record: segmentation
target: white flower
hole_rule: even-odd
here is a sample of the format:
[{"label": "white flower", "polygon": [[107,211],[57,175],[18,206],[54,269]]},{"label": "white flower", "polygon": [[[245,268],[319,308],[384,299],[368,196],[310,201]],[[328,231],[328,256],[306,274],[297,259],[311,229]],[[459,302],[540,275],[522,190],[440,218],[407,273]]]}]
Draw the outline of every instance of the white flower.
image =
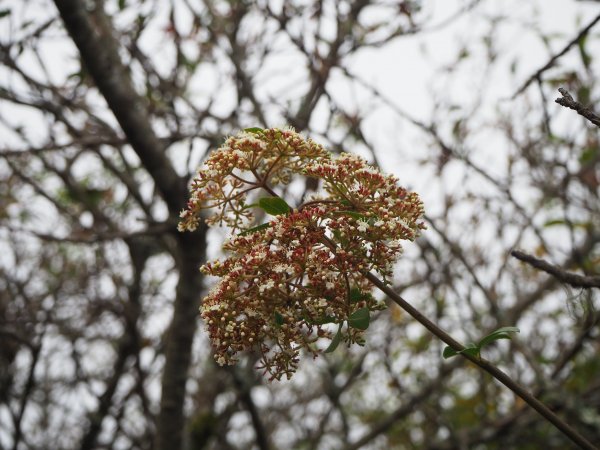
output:
[{"label": "white flower", "polygon": [[368,223],[363,221],[360,221],[358,227],[357,225],[357,230],[363,233],[366,232],[369,227]]},{"label": "white flower", "polygon": [[378,221],[374,223],[374,226],[379,227],[383,226],[386,223],[382,220],[378,220]]},{"label": "white flower", "polygon": [[273,271],[277,273],[287,273],[289,269],[290,269],[288,265],[282,264],[278,264],[274,267]]},{"label": "white flower", "polygon": [[259,289],[260,293],[262,293],[266,290],[271,289],[273,288],[275,284],[273,280],[270,280],[265,283],[266,284],[261,285]]},{"label": "white flower", "polygon": [[326,284],[326,288],[328,289],[332,289],[336,286],[335,285],[333,282],[329,281]]},{"label": "white flower", "polygon": [[403,219],[399,217],[398,217],[394,219],[395,223],[403,227],[403,228],[410,229],[410,227],[407,222]]},{"label": "white flower", "polygon": [[211,305],[208,309],[208,310],[213,311],[220,311],[218,310],[222,309],[223,304],[218,303],[218,304]]}]

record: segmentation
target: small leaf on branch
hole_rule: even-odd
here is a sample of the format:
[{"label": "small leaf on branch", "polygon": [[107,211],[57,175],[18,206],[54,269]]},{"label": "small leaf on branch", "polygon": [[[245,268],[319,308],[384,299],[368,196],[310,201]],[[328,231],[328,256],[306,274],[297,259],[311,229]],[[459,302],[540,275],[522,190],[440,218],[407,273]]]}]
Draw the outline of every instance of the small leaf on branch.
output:
[{"label": "small leaf on branch", "polygon": [[256,134],[260,134],[264,133],[264,130],[262,128],[256,127],[251,127],[243,130],[244,132]]},{"label": "small leaf on branch", "polygon": [[349,297],[350,302],[354,303],[358,302],[362,300],[366,300],[372,297],[371,294],[362,292],[357,288],[352,288],[349,293]]},{"label": "small leaf on branch", "polygon": [[461,354],[466,354],[475,357],[479,357],[482,349],[486,346],[495,341],[501,339],[511,339],[511,333],[516,333],[521,331],[516,327],[508,326],[510,327],[502,327],[494,331],[483,338],[477,344],[473,343],[469,343],[463,350],[458,351],[448,346],[444,348],[442,356],[446,359]]},{"label": "small leaf on branch", "polygon": [[480,340],[478,345],[480,349],[489,344],[497,340],[502,339],[511,339],[510,333],[515,333],[520,332],[519,328],[515,327],[503,327],[494,331]]},{"label": "small leaf on branch", "polygon": [[339,345],[341,341],[342,335],[341,331],[342,329],[342,324],[340,324],[337,332],[330,344],[324,352],[326,353],[330,353],[334,351]]},{"label": "small leaf on branch", "polygon": [[266,223],[250,228],[239,233],[240,236],[243,236],[251,234],[255,232],[264,230],[270,227],[270,223]]},{"label": "small leaf on branch", "polygon": [[280,313],[276,312],[274,313],[275,323],[278,328],[284,323],[284,319],[282,315]]},{"label": "small leaf on branch", "polygon": [[366,330],[369,326],[370,320],[369,311],[370,310],[366,307],[359,309],[352,313],[348,319],[348,323],[352,328],[356,328],[362,330]]},{"label": "small leaf on branch", "polygon": [[442,355],[444,359],[448,359],[449,358],[457,355],[459,353],[451,347],[450,346],[446,346],[443,351],[443,353]]},{"label": "small leaf on branch", "polygon": [[258,206],[262,209],[268,214],[276,216],[277,215],[288,214],[291,210],[290,206],[282,199],[278,197],[265,197],[259,199]]},{"label": "small leaf on branch", "polygon": [[445,347],[442,355],[445,360],[451,357],[455,356],[459,354],[464,354],[469,355],[475,357],[479,357],[480,349],[477,345],[473,343],[469,343],[463,350],[457,351],[449,346]]}]

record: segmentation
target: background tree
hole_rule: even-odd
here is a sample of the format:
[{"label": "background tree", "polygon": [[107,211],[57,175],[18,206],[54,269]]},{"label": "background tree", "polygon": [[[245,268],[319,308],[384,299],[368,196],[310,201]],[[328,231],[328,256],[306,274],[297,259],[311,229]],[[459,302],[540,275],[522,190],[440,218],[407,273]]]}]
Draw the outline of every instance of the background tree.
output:
[{"label": "background tree", "polygon": [[[581,10],[583,19],[565,36],[538,35],[548,54],[538,70],[520,69],[532,55],[518,50],[506,35],[536,26],[533,5],[506,15],[484,1],[456,2],[456,11],[439,22],[428,1],[204,2],[35,0],[4,3],[0,19],[5,31],[1,40],[0,259],[0,448],[311,448],[566,448],[565,438],[491,379],[459,359],[442,360],[442,345],[393,305],[372,323],[365,348],[342,350],[304,365],[291,382],[270,384],[254,372],[252,354],[239,366],[223,369],[215,365],[196,310],[208,284],[197,270],[208,254],[216,254],[219,229],[189,234],[176,233],[177,218],[187,199],[187,183],[206,154],[239,128],[289,124],[335,150],[356,152],[407,180],[425,200],[429,230],[409,249],[398,268],[395,289],[443,327],[472,342],[501,325],[519,325],[520,337],[486,351],[486,356],[532,390],[592,442],[600,442],[600,366],[598,334],[597,289],[571,285],[510,256],[514,248],[552,264],[561,271],[595,280],[600,271],[599,148],[593,108],[598,96],[594,30],[599,19],[590,4],[565,1],[552,7]],[[358,65],[367,54],[393,54],[399,41],[455,24],[470,25],[453,58],[431,81],[432,108],[391,96]],[[561,85],[574,97],[560,94],[569,111],[553,102]],[[402,133],[380,127],[382,116],[398,127]],[[408,77],[410,60],[398,53]]]}]

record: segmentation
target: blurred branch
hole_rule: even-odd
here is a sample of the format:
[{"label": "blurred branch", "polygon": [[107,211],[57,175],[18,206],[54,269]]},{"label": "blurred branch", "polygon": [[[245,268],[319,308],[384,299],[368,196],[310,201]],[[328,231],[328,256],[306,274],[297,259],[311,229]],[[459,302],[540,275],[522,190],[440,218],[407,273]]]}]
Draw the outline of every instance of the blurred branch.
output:
[{"label": "blurred branch", "polygon": [[443,366],[438,376],[427,384],[419,391],[406,400],[403,404],[390,414],[380,421],[374,424],[369,431],[358,440],[350,445],[346,450],[358,450],[362,448],[381,434],[385,433],[402,419],[415,411],[415,407],[423,402],[441,387],[445,383],[452,372],[463,364],[463,360],[457,359],[448,364]]},{"label": "blurred branch", "polygon": [[185,184],[176,173],[165,152],[165,146],[157,137],[151,126],[151,121],[145,103],[135,90],[130,76],[119,55],[119,45],[106,23],[108,20],[99,6],[94,8],[94,15],[92,19],[85,2],[78,0],[54,0],[67,30],[79,50],[83,63],[110,107],[133,148],[148,171],[172,214],[177,214],[183,205],[185,197]]},{"label": "blurred branch", "polygon": [[[526,416],[531,410],[524,403],[515,411],[507,414],[491,423],[482,429],[481,423],[465,433],[465,445],[469,448],[487,442],[497,442],[504,433],[517,426],[517,421]],[[581,352],[586,341],[592,339],[592,331],[597,328],[600,323],[600,314],[594,314],[588,316],[586,324],[575,340],[572,346],[561,353],[559,358],[550,375],[549,379],[555,382],[553,385],[546,385],[541,387],[537,387],[532,393],[537,397],[541,396],[549,391],[559,387],[557,380],[565,367],[569,364],[573,362],[577,354]],[[434,450],[449,450],[454,448],[452,443],[445,442],[441,445],[434,445],[429,449]],[[552,409],[555,411],[564,409],[564,404],[552,404]],[[530,417],[528,422],[533,422],[534,418]]]},{"label": "blurred branch", "polygon": [[[461,355],[488,373],[518,396],[558,429],[567,437],[581,448],[591,450],[597,450],[595,446],[591,443],[577,431],[559,417],[543,403],[536,398],[526,389],[497,367],[481,357],[472,356],[466,353],[461,353]],[[365,277],[374,285],[388,296],[404,310],[433,334],[456,351],[462,351],[465,347],[421,313],[421,312],[405,300],[386,284],[370,273],[366,273]]]},{"label": "blurred branch", "polygon": [[[179,177],[166,153],[166,146],[156,135],[152,127],[151,117],[147,110],[147,104],[135,90],[128,69],[123,63],[119,54],[120,47],[109,21],[102,9],[102,2],[88,4],[80,0],[54,0],[67,30],[78,48],[85,66],[118,121],[130,144],[137,154],[167,206],[171,216],[178,215],[186,200],[186,184],[184,179]],[[166,338],[164,367],[162,385],[160,413],[157,422],[156,449],[182,448],[183,442],[184,419],[183,405],[186,394],[186,384],[191,358],[191,348],[196,329],[196,318],[203,278],[197,275],[197,268],[204,258],[205,228],[195,235],[177,235],[178,246],[173,255],[180,270],[174,305],[173,318]]]},{"label": "blurred branch", "polygon": [[600,276],[583,276],[572,273],[533,256],[517,250],[510,251],[512,256],[530,265],[551,275],[560,281],[568,284],[574,287],[585,288],[600,288]]},{"label": "blurred branch", "polygon": [[268,434],[260,416],[260,412],[257,407],[252,397],[252,386],[250,380],[246,380],[244,376],[238,372],[235,368],[229,368],[229,371],[233,379],[234,384],[238,392],[239,399],[248,411],[250,415],[255,435],[257,447],[261,450],[268,450],[272,448],[269,443]]},{"label": "blurred branch", "polygon": [[539,79],[544,72],[553,67],[557,60],[564,55],[586,35],[600,20],[600,13],[585,27],[558,53],[551,57],[549,61],[526,80],[524,84],[515,92],[511,98],[514,99],[526,90],[530,84]]},{"label": "blurred branch", "polygon": [[20,446],[23,435],[23,420],[26,409],[35,387],[36,376],[36,372],[40,359],[43,342],[43,336],[46,331],[45,328],[36,340],[37,342],[30,347],[31,353],[31,361],[25,385],[24,385],[20,404],[16,416],[13,416],[13,425],[14,429],[13,444],[13,450],[17,450]]},{"label": "blurred branch", "polygon": [[600,117],[594,113],[590,107],[586,107],[574,100],[567,90],[563,88],[558,88],[559,92],[563,96],[554,100],[560,105],[576,111],[580,115],[584,117],[593,124],[600,128]]}]

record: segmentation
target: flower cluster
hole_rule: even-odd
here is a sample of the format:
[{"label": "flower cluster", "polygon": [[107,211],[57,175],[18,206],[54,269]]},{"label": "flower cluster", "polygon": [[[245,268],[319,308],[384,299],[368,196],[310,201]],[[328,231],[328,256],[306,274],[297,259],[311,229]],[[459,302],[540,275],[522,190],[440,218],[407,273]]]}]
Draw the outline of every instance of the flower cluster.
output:
[{"label": "flower cluster", "polygon": [[[417,195],[400,187],[395,177],[382,174],[359,157],[349,154],[333,157],[319,145],[289,130],[266,130],[252,129],[232,138],[209,159],[192,184],[189,208],[183,212],[180,229],[194,229],[198,222],[199,211],[204,208],[216,208],[217,213],[208,219],[209,223],[225,223],[238,231],[223,245],[229,256],[224,260],[207,263],[201,269],[205,274],[221,277],[203,302],[200,313],[207,324],[218,364],[234,364],[240,352],[253,349],[261,353],[261,367],[274,378],[290,377],[297,368],[300,351],[306,349],[315,356],[319,353],[318,340],[323,337],[332,340],[326,351],[333,351],[341,341],[362,344],[364,330],[369,326],[369,312],[383,307],[371,294],[371,286],[364,275],[371,271],[386,279],[391,276],[393,264],[402,252],[401,240],[414,240],[422,228],[423,206]],[[274,185],[289,182],[291,175],[314,177],[322,181],[326,195],[314,197],[293,209],[275,194]],[[248,229],[251,207],[259,207],[274,217],[268,223]],[[246,197],[251,191],[263,189],[271,196],[253,205],[245,204]]]},{"label": "flower cluster", "polygon": [[300,173],[309,161],[317,162],[329,158],[328,152],[320,145],[309,139],[305,139],[290,129],[273,129],[261,130],[252,128],[227,139],[223,146],[211,154],[192,182],[190,190],[191,194],[187,207],[181,214],[179,230],[195,230],[199,222],[199,214],[201,209],[214,209],[213,214],[206,220],[209,225],[226,223],[234,231],[253,221],[252,209],[246,203],[249,192],[258,188],[268,188],[280,184],[288,184],[292,175]]}]

